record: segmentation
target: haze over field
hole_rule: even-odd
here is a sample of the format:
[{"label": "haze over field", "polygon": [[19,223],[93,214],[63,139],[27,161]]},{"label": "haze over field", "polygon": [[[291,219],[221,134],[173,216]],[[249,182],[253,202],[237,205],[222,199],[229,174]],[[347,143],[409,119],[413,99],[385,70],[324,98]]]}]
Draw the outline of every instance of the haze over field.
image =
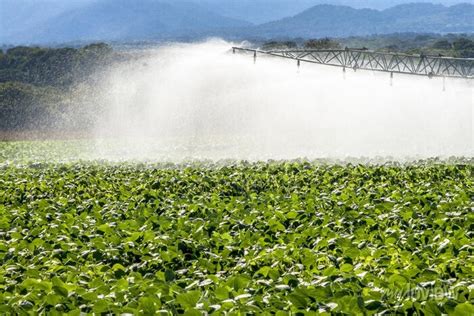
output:
[{"label": "haze over field", "polygon": [[[112,69],[98,90],[102,92],[98,102],[105,105],[104,117],[100,119],[95,134],[99,150],[96,154],[102,158],[117,159],[125,158],[179,160],[187,158],[200,159],[274,159],[331,157],[332,158],[390,156],[416,158],[439,156],[473,156],[473,120],[472,83],[464,80],[448,80],[444,92],[442,80],[396,75],[391,87],[388,74],[375,74],[368,72],[348,72],[345,79],[340,69],[303,63],[299,74],[295,64],[291,61],[260,57],[254,66],[251,56],[228,53],[232,43],[218,40],[197,44],[177,44],[146,51],[144,57],[134,62]],[[103,143],[108,143],[112,139],[120,150],[109,151]]]},{"label": "haze over field", "polygon": [[[335,36],[415,31],[421,32],[474,31],[474,2],[457,4],[452,1],[438,1],[443,4],[422,3],[400,4],[405,1],[358,1],[348,8],[346,0],[334,0],[330,4],[318,5],[319,1],[299,0],[294,2],[278,0],[270,7],[268,1],[244,1],[92,0],[59,1],[55,0],[0,0],[3,26],[0,30],[0,42],[65,44],[69,41],[109,41],[115,44],[94,44],[75,49],[63,48],[57,49],[17,47],[2,55],[1,91],[5,128],[11,130],[34,128],[88,133],[92,124],[94,148],[88,157],[114,159],[152,159],[176,161],[182,159],[264,159],[373,157],[378,156],[414,159],[438,156],[473,156],[473,80],[447,80],[444,92],[442,80],[396,75],[391,87],[388,73],[348,72],[344,79],[341,70],[315,65],[303,65],[298,74],[293,61],[261,57],[255,66],[249,56],[228,54],[232,43],[228,40],[197,40],[201,38],[242,38],[261,37],[261,41],[281,37],[299,41],[300,48],[309,43],[303,39]],[[404,34],[397,41],[377,36],[379,48],[411,53],[409,49],[419,49],[418,54],[425,54],[425,48],[437,55],[469,57],[473,48],[469,35],[409,35]],[[135,50],[134,42],[147,41],[147,49]],[[272,22],[267,21],[276,18],[280,9],[289,16]],[[363,40],[350,47],[364,47]],[[327,41],[342,48],[346,44]],[[195,42],[191,44],[175,44],[178,42]],[[245,16],[246,11],[257,14]]]}]

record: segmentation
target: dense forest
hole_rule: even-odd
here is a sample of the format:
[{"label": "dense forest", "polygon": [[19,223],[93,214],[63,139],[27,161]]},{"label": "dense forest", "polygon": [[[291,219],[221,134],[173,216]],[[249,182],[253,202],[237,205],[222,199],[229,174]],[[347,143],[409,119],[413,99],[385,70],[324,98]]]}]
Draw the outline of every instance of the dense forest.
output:
[{"label": "dense forest", "polygon": [[98,70],[102,69],[112,62],[117,56],[113,51],[111,47],[105,44],[93,44],[78,48],[60,48],[14,47],[4,51],[0,51],[0,130],[39,130],[59,128],[58,123],[63,124],[62,128],[78,128],[77,122],[70,122],[66,120],[67,114],[73,105],[70,97],[73,89],[82,83],[92,84],[96,77],[94,75]]},{"label": "dense forest", "polygon": [[[113,63],[123,61],[131,57],[122,50],[114,49],[107,44],[99,43],[77,48],[67,48],[13,47],[0,51],[0,132],[11,131],[85,130],[93,124],[88,115],[93,108],[100,105],[81,103],[77,96],[89,95],[100,77],[98,74]],[[264,49],[303,47],[313,49],[325,49],[351,47],[372,49],[382,51],[389,51],[471,58],[474,58],[474,35],[438,35],[396,34],[393,35],[331,39],[327,38],[310,40],[294,39],[283,41],[273,41],[254,44]]]}]

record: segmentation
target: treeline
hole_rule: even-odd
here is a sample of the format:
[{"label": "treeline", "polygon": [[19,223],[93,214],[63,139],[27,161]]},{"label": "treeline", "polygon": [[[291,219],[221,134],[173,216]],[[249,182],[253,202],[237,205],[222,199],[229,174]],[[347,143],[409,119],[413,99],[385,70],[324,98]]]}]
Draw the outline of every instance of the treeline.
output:
[{"label": "treeline", "polygon": [[301,39],[289,40],[278,40],[261,43],[261,49],[293,49],[297,48],[314,49],[339,49],[347,47],[352,48],[364,48],[378,51],[407,53],[414,54],[437,55],[464,58],[474,58],[474,35],[458,34],[439,35],[435,34],[393,34],[389,35],[382,35],[363,37],[335,38],[329,38],[305,40]]},{"label": "treeline", "polygon": [[474,41],[467,38],[460,38],[453,41],[446,40],[444,39],[436,41],[432,46],[427,49],[419,48],[407,52],[411,53],[415,53],[436,54],[446,56],[450,56],[462,58],[474,58]]},{"label": "treeline", "polygon": [[336,40],[328,38],[324,38],[322,39],[311,39],[303,42],[291,41],[273,41],[267,42],[262,45],[262,50],[281,49],[294,49],[298,48],[313,49],[338,49],[342,48],[341,43]]},{"label": "treeline", "polygon": [[19,82],[42,86],[52,86],[60,88],[66,88],[78,80],[83,80],[89,76],[92,69],[106,65],[110,62],[112,55],[112,48],[105,44],[92,44],[79,49],[73,48],[51,48],[29,47],[16,47],[9,49],[4,53],[0,52],[0,82]]},{"label": "treeline", "polygon": [[119,56],[106,44],[100,43],[85,46],[81,48],[62,48],[14,47],[5,51],[0,50],[0,131],[23,130],[40,130],[57,128],[59,124],[64,128],[78,127],[76,122],[68,122],[66,118],[72,104],[70,96],[72,88],[81,83],[93,84],[94,74],[116,60]]}]

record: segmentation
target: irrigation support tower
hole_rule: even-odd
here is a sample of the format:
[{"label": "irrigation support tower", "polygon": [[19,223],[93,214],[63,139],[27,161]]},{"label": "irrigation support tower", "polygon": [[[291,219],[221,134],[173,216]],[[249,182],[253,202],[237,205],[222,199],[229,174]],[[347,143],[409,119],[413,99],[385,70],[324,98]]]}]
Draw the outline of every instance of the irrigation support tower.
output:
[{"label": "irrigation support tower", "polygon": [[364,49],[332,49],[316,50],[300,49],[278,50],[264,50],[236,47],[232,47],[233,53],[240,52],[244,52],[253,53],[254,62],[259,54],[267,55],[296,60],[299,68],[301,62],[313,63],[330,66],[341,67],[345,73],[346,68],[356,71],[360,69],[373,71],[388,72],[393,79],[393,73],[435,77],[446,77],[470,79],[474,79],[474,58],[459,58],[439,56],[421,55],[412,55],[400,53],[393,53],[377,52]]}]

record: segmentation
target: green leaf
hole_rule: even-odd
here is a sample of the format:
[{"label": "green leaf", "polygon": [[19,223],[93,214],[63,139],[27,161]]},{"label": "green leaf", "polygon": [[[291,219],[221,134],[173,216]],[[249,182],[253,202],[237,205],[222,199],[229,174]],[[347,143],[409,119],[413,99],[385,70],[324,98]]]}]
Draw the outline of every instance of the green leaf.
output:
[{"label": "green leaf", "polygon": [[238,291],[247,287],[247,285],[250,281],[248,278],[242,275],[238,275],[229,279],[228,284],[232,287],[233,287],[235,291]]},{"label": "green leaf", "polygon": [[222,300],[228,299],[229,297],[229,291],[224,287],[219,287],[215,289],[214,294],[215,295],[217,299]]},{"label": "green leaf", "polygon": [[353,266],[350,264],[346,264],[348,263],[341,265],[340,270],[343,272],[349,272],[353,271]]},{"label": "green leaf", "polygon": [[291,211],[287,213],[286,216],[287,219],[294,219],[298,217],[298,213],[295,211]]},{"label": "green leaf", "polygon": [[93,311],[96,313],[103,313],[109,311],[109,303],[105,300],[101,299],[96,301],[93,303]]},{"label": "green leaf", "polygon": [[158,298],[150,297],[141,297],[139,300],[139,309],[146,315],[155,315],[157,311],[161,308],[161,302]]},{"label": "green leaf", "polygon": [[464,303],[460,304],[459,304],[455,307],[454,312],[449,316],[461,316],[474,315],[474,305],[471,304],[467,302]]},{"label": "green leaf", "polygon": [[423,312],[427,315],[441,316],[442,314],[436,302],[432,301],[428,301],[427,303],[426,301],[424,308],[423,307]]},{"label": "green leaf", "polygon": [[183,315],[186,316],[202,316],[203,314],[203,313],[196,309],[189,309],[185,311]]},{"label": "green leaf", "polygon": [[308,305],[307,299],[302,295],[298,295],[298,294],[293,293],[287,296],[288,299],[296,308],[301,309],[305,309]]},{"label": "green leaf", "polygon": [[95,292],[90,292],[86,293],[80,296],[85,300],[88,301],[93,301],[97,300],[98,296]]},{"label": "green leaf", "polygon": [[68,292],[66,284],[59,278],[57,277],[53,277],[51,281],[52,281],[53,286],[52,289],[58,294],[64,297],[68,297]]},{"label": "green leaf", "polygon": [[405,288],[405,286],[407,283],[407,279],[404,277],[398,274],[393,274],[389,277],[388,281],[393,285],[398,288]]},{"label": "green leaf", "polygon": [[199,291],[188,291],[190,292],[178,294],[177,298],[176,299],[177,303],[181,305],[184,308],[194,308],[198,302],[201,296],[201,292]]},{"label": "green leaf", "polygon": [[254,274],[256,275],[260,274],[265,277],[267,277],[269,272],[270,272],[272,268],[268,266],[265,266],[261,268]]},{"label": "green leaf", "polygon": [[114,264],[112,268],[113,271],[117,271],[119,270],[125,272],[126,272],[126,268],[120,264],[116,263],[118,264]]}]

